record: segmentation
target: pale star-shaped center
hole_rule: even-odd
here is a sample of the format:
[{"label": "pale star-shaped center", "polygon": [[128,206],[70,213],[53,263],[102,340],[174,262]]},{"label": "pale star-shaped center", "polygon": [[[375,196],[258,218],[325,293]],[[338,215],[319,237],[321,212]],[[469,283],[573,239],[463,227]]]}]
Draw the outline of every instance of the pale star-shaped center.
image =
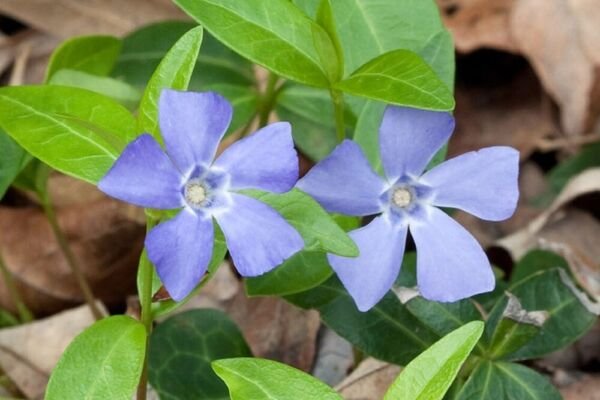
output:
[{"label": "pale star-shaped center", "polygon": [[406,188],[398,188],[394,190],[392,197],[392,202],[397,206],[402,208],[406,207],[411,203],[412,199],[412,195],[411,191]]},{"label": "pale star-shaped center", "polygon": [[202,206],[207,198],[207,192],[205,187],[201,183],[195,182],[188,182],[185,187],[185,193],[184,191],[186,201],[190,204],[194,206]]}]

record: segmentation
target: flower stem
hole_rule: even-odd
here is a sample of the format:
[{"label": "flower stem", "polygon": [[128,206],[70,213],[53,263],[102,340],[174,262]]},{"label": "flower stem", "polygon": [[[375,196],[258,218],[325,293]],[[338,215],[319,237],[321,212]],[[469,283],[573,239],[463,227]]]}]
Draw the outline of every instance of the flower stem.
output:
[{"label": "flower stem", "polygon": [[267,125],[269,118],[271,112],[275,104],[276,97],[279,92],[279,88],[277,86],[279,82],[279,78],[275,73],[270,72],[267,81],[267,85],[265,91],[261,97],[259,108],[259,127],[263,127]]},{"label": "flower stem", "polygon": [[102,312],[98,307],[95,301],[93,293],[85,277],[78,264],[67,240],[59,225],[54,209],[47,192],[38,192],[38,195],[41,201],[46,217],[50,224],[55,237],[60,248],[66,260],[69,267],[79,286],[84,298],[96,320],[101,320],[104,316]]},{"label": "flower stem", "polygon": [[330,92],[334,108],[337,140],[340,144],[346,137],[345,129],[344,110],[344,103],[343,94],[339,91],[332,89]]},{"label": "flower stem", "polygon": [[[137,400],[147,400],[148,370],[149,341],[153,326],[152,299],[153,268],[145,250],[143,251],[139,263],[139,294],[141,310],[141,320],[146,330],[146,338],[145,355],[141,374],[137,392]],[[156,225],[157,221],[153,218],[147,218],[147,233]]]},{"label": "flower stem", "polygon": [[17,310],[20,319],[22,323],[26,323],[32,321],[34,318],[31,312],[24,303],[16,286],[13,277],[11,273],[6,266],[3,259],[2,255],[0,253],[0,273],[1,273],[6,286],[8,289],[9,294]]}]

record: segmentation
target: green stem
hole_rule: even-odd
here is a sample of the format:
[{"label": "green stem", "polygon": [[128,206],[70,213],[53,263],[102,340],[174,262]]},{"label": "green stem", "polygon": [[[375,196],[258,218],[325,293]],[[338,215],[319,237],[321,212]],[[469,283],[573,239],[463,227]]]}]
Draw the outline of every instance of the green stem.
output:
[{"label": "green stem", "polygon": [[338,143],[341,143],[346,137],[345,129],[344,108],[344,103],[343,94],[339,91],[332,89],[330,92],[334,108],[337,139]]},{"label": "green stem", "polygon": [[50,224],[58,244],[66,260],[69,267],[79,286],[86,303],[87,303],[95,319],[98,320],[102,319],[104,316],[102,312],[98,307],[95,301],[93,293],[79,265],[76,260],[74,255],[66,238],[59,225],[53,206],[47,193],[38,192],[38,195],[41,201],[46,217]]},{"label": "green stem", "polygon": [[259,108],[259,127],[263,127],[267,125],[270,114],[275,104],[275,101],[280,89],[277,86],[279,82],[279,77],[275,74],[270,72],[268,76],[267,85],[264,93],[261,97]]},{"label": "green stem", "polygon": [[[139,273],[140,291],[139,295],[141,308],[141,320],[146,330],[146,343],[143,367],[137,391],[137,400],[147,400],[148,370],[149,341],[153,326],[152,299],[153,268],[145,250],[144,250],[141,256],[139,264]],[[147,233],[159,222],[152,218],[147,218]]]},{"label": "green stem", "polygon": [[34,319],[33,315],[22,300],[11,273],[6,266],[3,259],[0,253],[0,273],[1,273],[6,286],[8,289],[9,294],[17,310],[20,319],[22,323],[26,323],[31,321]]}]

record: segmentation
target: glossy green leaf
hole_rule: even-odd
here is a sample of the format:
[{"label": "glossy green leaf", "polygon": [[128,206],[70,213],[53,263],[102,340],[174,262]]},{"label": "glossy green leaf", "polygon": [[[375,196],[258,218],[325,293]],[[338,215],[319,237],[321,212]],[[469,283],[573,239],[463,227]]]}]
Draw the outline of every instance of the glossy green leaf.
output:
[{"label": "glossy green leaf", "polygon": [[121,39],[110,36],[82,36],[70,39],[62,43],[53,53],[50,59],[46,73],[46,81],[49,81],[55,73],[62,69],[68,69],[75,70],[101,76],[105,76],[109,74],[114,66],[121,50],[122,44]]},{"label": "glossy green leaf", "polygon": [[490,342],[489,358],[498,359],[513,353],[521,348],[538,334],[547,318],[547,314],[542,311],[527,311],[523,309],[518,299],[508,292],[508,301],[499,322],[497,323]]},{"label": "glossy green leaf", "polygon": [[514,284],[538,272],[558,268],[562,268],[566,271],[569,270],[568,265],[565,259],[557,254],[549,251],[544,250],[534,249],[523,256],[515,265],[510,276],[510,283]]},{"label": "glossy green leaf", "polygon": [[196,27],[189,31],[180,38],[168,52],[164,57],[153,74],[147,86],[140,104],[137,128],[138,132],[146,132],[152,134],[158,141],[163,142],[159,131],[158,120],[158,103],[162,90],[166,88],[183,90],[187,89],[196,63],[203,37],[203,32],[202,27]]},{"label": "glossy green leaf", "polygon": [[320,59],[321,64],[328,77],[331,82],[337,82],[343,77],[344,71],[344,65],[343,52],[337,31],[331,3],[331,0],[321,0],[316,15],[316,22],[322,29],[313,29],[313,38],[314,44]]},{"label": "glossy green leaf", "polygon": [[276,295],[283,296],[305,291],[313,288],[326,281],[333,273],[333,272],[327,260],[326,253],[320,252],[300,251],[273,270],[261,276],[252,278],[246,278],[245,283],[246,291],[249,296],[271,296]]},{"label": "glossy green leaf", "polygon": [[[224,236],[220,228],[215,223],[215,238],[213,248],[212,257],[208,267],[208,272],[204,277],[200,283],[186,298],[179,302],[172,300],[166,300],[151,304],[154,318],[168,314],[187,303],[188,301],[197,296],[204,286],[214,275],[223,262],[224,259],[227,252],[227,248]],[[154,271],[153,288],[152,293],[156,293],[162,285],[156,271]],[[139,286],[139,279],[138,281],[138,288]]]},{"label": "glossy green leaf", "polygon": [[334,86],[347,93],[401,106],[407,106],[425,109],[446,111],[454,109],[454,100],[451,92],[419,55],[411,51],[405,50],[395,50],[377,57],[360,67],[347,78]]},{"label": "glossy green leaf", "polygon": [[370,310],[366,312],[360,312],[337,278],[334,276],[314,289],[302,293],[286,296],[286,300],[302,308],[307,309],[313,308],[318,310],[324,323],[365,353],[382,360],[401,365],[405,365],[435,342],[439,337],[413,316],[400,302],[394,294],[390,292],[376,305]]},{"label": "glossy green leaf", "polygon": [[470,376],[466,383],[454,398],[458,400],[478,400],[483,399],[506,400],[561,400],[562,396],[547,378],[527,367],[518,364],[503,362],[482,361]]},{"label": "glossy green leaf", "polygon": [[48,83],[53,85],[57,85],[82,88],[98,93],[111,98],[129,108],[132,109],[136,108],[141,96],[141,92],[137,89],[126,83],[109,77],[99,76],[80,71],[68,69],[61,69],[52,75]]},{"label": "glossy green leaf", "polygon": [[458,373],[462,365],[469,355],[483,333],[484,324],[480,321],[473,321],[451,332],[438,341],[408,364],[392,384],[385,395],[383,400],[441,400]]},{"label": "glossy green leaf", "polygon": [[245,57],[284,77],[313,86],[328,87],[328,80],[320,66],[320,59],[313,42],[313,31],[323,29],[287,0],[247,0],[242,2],[235,0],[174,0],[178,5],[189,15],[201,24],[223,43]]},{"label": "glossy green leaf", "polygon": [[0,130],[0,198],[1,200],[6,191],[20,172],[31,159],[27,152],[12,139],[4,131]]},{"label": "glossy green leaf", "polygon": [[158,325],[150,339],[149,370],[149,380],[162,399],[179,400],[195,399],[216,400],[227,399],[227,388],[211,369],[210,362],[223,358],[251,356],[251,353],[239,329],[224,312],[208,309],[196,309],[179,314]]},{"label": "glossy green leaf", "polygon": [[[562,348],[580,338],[596,322],[596,316],[588,310],[575,294],[573,284],[567,274],[562,269],[556,268],[555,269],[537,272],[511,285],[508,290],[518,298],[524,309],[546,311],[549,315],[539,334],[532,339],[519,350],[510,355],[510,360],[519,360],[537,358]],[[486,335],[494,331],[507,302],[506,297],[498,303],[490,315],[486,328]]]},{"label": "glossy green leaf", "polygon": [[46,400],[64,400],[99,399],[130,400],[138,383],[144,359],[146,343],[146,332],[144,326],[139,322],[127,316],[112,316],[97,322],[74,339],[62,356],[50,378],[45,397]]},{"label": "glossy green leaf", "polygon": [[311,197],[298,189],[293,189],[287,193],[279,194],[249,190],[243,192],[269,205],[282,215],[303,237],[305,244],[305,250],[313,251],[318,250],[349,257],[354,257],[358,255],[358,249],[353,241],[326,211]]},{"label": "glossy green leaf", "polygon": [[219,377],[225,381],[229,389],[231,400],[343,400],[343,398],[330,387],[324,383],[308,374],[287,365],[270,360],[254,358],[234,358],[230,359],[220,360],[212,362],[213,369]]},{"label": "glossy green leaf", "polygon": [[135,137],[135,120],[128,110],[112,100],[101,95],[82,89],[49,85],[45,86],[0,87],[0,125],[11,137],[31,154],[52,167],[64,173],[94,184],[100,180],[112,165],[127,143]]}]

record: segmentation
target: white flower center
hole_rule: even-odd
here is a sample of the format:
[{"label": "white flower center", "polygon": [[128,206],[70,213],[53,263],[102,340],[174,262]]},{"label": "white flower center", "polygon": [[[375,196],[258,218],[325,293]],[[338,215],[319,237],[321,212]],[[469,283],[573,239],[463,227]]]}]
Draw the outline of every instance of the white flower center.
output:
[{"label": "white flower center", "polygon": [[405,188],[399,188],[394,191],[392,198],[393,203],[397,206],[400,207],[405,207],[409,205],[412,200],[412,196],[411,191]]},{"label": "white flower center", "polygon": [[207,193],[205,187],[201,184],[197,182],[191,182],[185,185],[185,198],[187,202],[195,206],[201,206],[207,198]]}]

